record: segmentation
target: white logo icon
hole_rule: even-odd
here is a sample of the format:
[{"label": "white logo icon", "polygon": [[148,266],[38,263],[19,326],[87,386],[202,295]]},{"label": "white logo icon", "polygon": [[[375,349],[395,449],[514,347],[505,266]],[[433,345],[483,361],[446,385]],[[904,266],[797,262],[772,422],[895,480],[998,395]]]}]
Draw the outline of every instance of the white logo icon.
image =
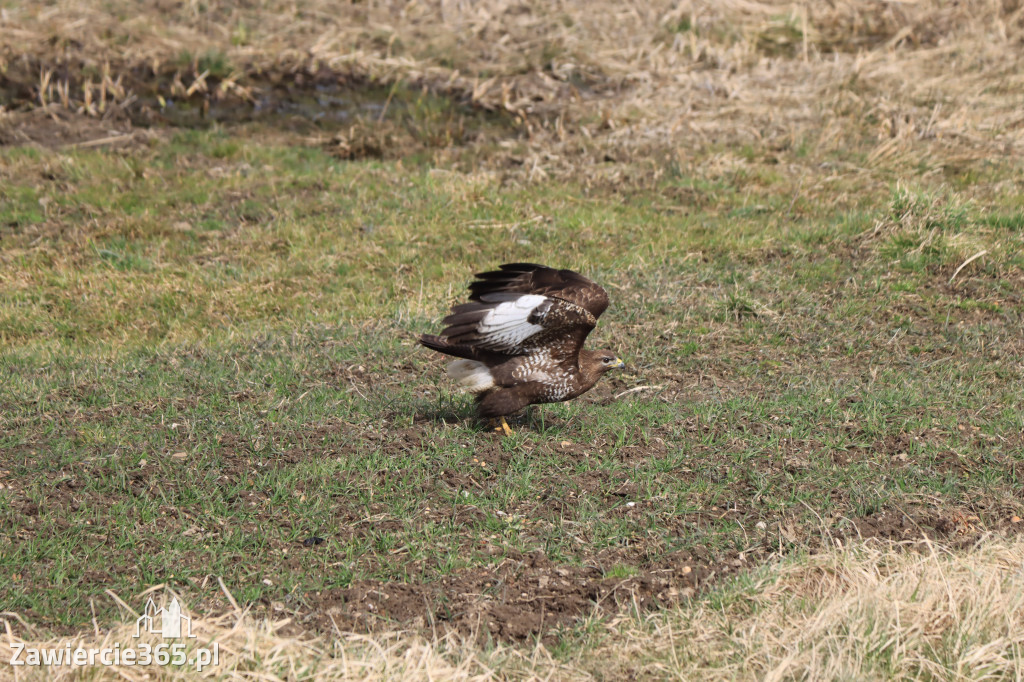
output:
[{"label": "white logo icon", "polygon": [[183,634],[187,638],[195,638],[191,631],[191,618],[183,614],[178,600],[174,598],[166,608],[158,608],[151,597],[147,602],[143,615],[136,620],[136,631],[134,637],[138,639],[143,631],[155,634],[160,633],[164,639],[181,638]]}]

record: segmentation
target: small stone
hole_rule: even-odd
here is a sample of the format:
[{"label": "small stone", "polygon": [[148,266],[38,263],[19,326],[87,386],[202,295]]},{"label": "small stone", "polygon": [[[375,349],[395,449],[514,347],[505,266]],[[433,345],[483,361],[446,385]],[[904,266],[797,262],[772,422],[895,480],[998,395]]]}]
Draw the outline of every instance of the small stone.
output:
[{"label": "small stone", "polygon": [[271,586],[274,584],[273,583],[270,579],[266,579],[266,578],[262,580],[262,582],[264,585]]},{"label": "small stone", "polygon": [[682,567],[681,572],[684,574],[688,574],[692,572],[692,568],[689,566],[686,566]]},{"label": "small stone", "polygon": [[1020,516],[1014,515],[1011,519],[1011,523],[1012,523],[1016,524],[1021,522],[1022,520]]},{"label": "small stone", "polygon": [[756,525],[755,527],[760,530],[766,530],[767,526],[765,522],[763,521],[759,521]]},{"label": "small stone", "polygon": [[626,506],[631,508],[636,506],[636,502],[632,501],[626,503]]}]

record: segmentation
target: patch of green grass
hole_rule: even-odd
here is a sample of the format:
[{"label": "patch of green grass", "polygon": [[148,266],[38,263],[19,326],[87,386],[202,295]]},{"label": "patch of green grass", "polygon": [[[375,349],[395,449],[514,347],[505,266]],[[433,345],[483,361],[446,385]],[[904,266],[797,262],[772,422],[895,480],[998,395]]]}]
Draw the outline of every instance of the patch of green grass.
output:
[{"label": "patch of green grass", "polygon": [[621,564],[616,564],[605,572],[605,577],[614,579],[617,578],[625,578],[637,575],[638,569],[632,566]]},{"label": "patch of green grass", "polygon": [[1019,210],[1012,213],[993,213],[985,216],[984,221],[988,226],[1013,232],[1018,232],[1024,229],[1024,211]]},{"label": "patch of green grass", "polygon": [[[996,528],[1020,503],[1019,290],[1012,275],[1024,239],[1012,212],[995,212],[937,186],[878,193],[816,216],[804,210],[786,179],[769,173],[669,178],[657,193],[595,198],[568,182],[501,188],[494,177],[380,162],[346,163],[314,148],[281,143],[256,144],[241,131],[188,131],[129,153],[3,149],[0,304],[0,603],[44,625],[70,629],[115,616],[102,591],[128,594],[165,582],[200,604],[217,596],[216,575],[244,601],[313,604],[314,594],[368,580],[434,583],[538,551],[560,566],[598,566],[606,577],[630,579],[682,552],[696,556],[802,550],[835,536],[862,533],[865,519],[902,509],[919,525],[965,511]],[[473,272],[507,261],[538,261],[581,269],[608,287],[613,303],[590,343],[616,349],[630,365],[583,399],[529,410],[509,439],[499,439],[474,422],[472,401],[454,392],[439,359],[413,344],[412,334],[434,330]],[[990,254],[950,285],[948,267],[983,247]],[[686,213],[667,209],[663,192],[699,198]]]}]

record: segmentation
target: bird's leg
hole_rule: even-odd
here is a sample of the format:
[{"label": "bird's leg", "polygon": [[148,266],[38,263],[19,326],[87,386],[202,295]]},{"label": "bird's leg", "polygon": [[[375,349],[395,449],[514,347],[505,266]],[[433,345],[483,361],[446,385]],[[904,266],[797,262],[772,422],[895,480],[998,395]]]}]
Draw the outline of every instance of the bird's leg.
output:
[{"label": "bird's leg", "polygon": [[511,436],[514,432],[508,424],[504,416],[491,420],[492,425],[495,432],[503,433],[506,436]]}]

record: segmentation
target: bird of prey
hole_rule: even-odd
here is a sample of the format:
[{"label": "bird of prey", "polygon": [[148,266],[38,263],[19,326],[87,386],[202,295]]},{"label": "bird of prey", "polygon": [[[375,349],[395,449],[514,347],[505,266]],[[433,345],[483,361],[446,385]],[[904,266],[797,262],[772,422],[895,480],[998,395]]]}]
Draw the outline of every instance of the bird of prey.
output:
[{"label": "bird of prey", "polygon": [[443,322],[446,327],[439,336],[424,334],[418,340],[426,347],[458,359],[448,364],[448,372],[462,388],[476,395],[479,416],[496,421],[497,429],[508,435],[512,433],[505,418],[531,404],[559,402],[574,398],[591,389],[606,371],[623,367],[624,363],[612,351],[583,349],[583,343],[609,304],[607,292],[591,280],[573,271],[526,263],[500,265],[498,270],[480,273],[470,285],[469,302],[454,306]]}]

